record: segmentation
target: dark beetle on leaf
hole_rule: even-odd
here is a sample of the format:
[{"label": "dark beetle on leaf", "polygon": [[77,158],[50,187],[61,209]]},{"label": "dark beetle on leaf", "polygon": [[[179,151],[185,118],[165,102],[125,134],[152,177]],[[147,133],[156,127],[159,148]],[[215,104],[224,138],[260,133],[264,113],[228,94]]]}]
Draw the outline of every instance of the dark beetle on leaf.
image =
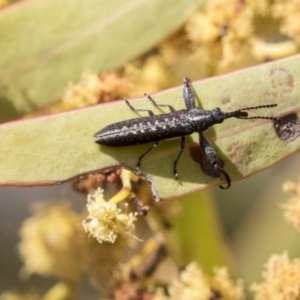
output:
[{"label": "dark beetle on leaf", "polygon": [[181,148],[173,164],[173,173],[178,180],[177,164],[182,153],[185,147],[185,136],[198,132],[199,134],[199,147],[206,160],[217,175],[223,174],[227,182],[227,186],[219,186],[223,189],[228,189],[231,184],[231,180],[227,172],[223,170],[218,161],[217,153],[205,137],[204,138],[203,132],[213,125],[221,123],[226,119],[234,117],[240,119],[266,119],[277,120],[277,118],[261,116],[248,117],[247,110],[275,107],[278,104],[271,104],[244,108],[230,112],[223,112],[217,107],[211,110],[204,110],[196,107],[194,93],[191,87],[191,82],[189,78],[184,78],[183,83],[183,97],[186,109],[179,110],[175,110],[173,106],[165,104],[157,104],[151,96],[147,95],[148,99],[157,107],[167,107],[171,111],[165,114],[155,115],[151,110],[145,109],[136,109],[125,99],[124,99],[129,108],[135,112],[146,111],[150,116],[131,119],[111,124],[98,131],[94,136],[99,144],[108,146],[117,147],[129,146],[154,142],[154,144],[144,153],[139,158],[137,164],[137,170],[140,168],[141,162],[144,156],[157,146],[162,140],[179,137],[181,138]]}]

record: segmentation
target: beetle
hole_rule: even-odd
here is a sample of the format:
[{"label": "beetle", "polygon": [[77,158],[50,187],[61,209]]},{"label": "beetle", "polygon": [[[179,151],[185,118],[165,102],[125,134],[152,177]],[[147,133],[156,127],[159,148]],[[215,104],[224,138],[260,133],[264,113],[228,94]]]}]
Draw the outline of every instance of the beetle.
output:
[{"label": "beetle", "polygon": [[175,110],[173,106],[166,104],[159,104],[149,95],[145,94],[155,107],[167,107],[171,112],[158,115],[155,115],[150,109],[136,109],[131,105],[127,99],[123,99],[130,109],[135,112],[147,112],[149,116],[136,118],[114,123],[105,127],[94,134],[95,142],[107,146],[118,147],[129,146],[154,142],[152,146],[139,157],[136,168],[138,170],[145,155],[158,146],[161,140],[181,137],[180,150],[173,164],[173,173],[178,180],[177,164],[185,147],[185,136],[189,135],[196,132],[199,134],[199,145],[201,152],[212,171],[218,178],[222,173],[227,182],[227,186],[220,185],[220,188],[227,189],[231,186],[231,180],[228,174],[222,167],[220,163],[216,152],[207,139],[204,137],[203,132],[213,125],[221,123],[226,119],[234,117],[240,119],[263,119],[278,120],[274,117],[258,116],[248,117],[248,110],[274,107],[278,104],[270,104],[244,108],[230,112],[223,112],[217,107],[211,110],[204,110],[196,107],[195,96],[189,78],[183,78],[183,97],[186,109],[179,110]]}]

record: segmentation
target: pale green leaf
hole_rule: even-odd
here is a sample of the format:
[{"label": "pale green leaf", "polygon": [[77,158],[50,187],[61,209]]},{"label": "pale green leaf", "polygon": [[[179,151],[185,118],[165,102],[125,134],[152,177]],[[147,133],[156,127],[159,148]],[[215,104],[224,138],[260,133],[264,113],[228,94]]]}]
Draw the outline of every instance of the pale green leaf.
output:
[{"label": "pale green leaf", "polygon": [[[111,123],[136,117],[135,113],[130,110],[123,101],[119,101],[50,116],[4,124],[0,128],[0,185],[18,185],[51,184],[68,179],[80,174],[122,164],[134,167],[138,158],[150,145],[146,145],[117,148],[96,145],[92,134]],[[297,84],[300,80],[300,56],[295,56],[290,58],[266,64],[225,75],[193,83],[199,104],[208,110],[217,106],[226,111],[230,111],[243,107],[277,102],[278,107],[253,111],[253,115],[279,116],[291,112],[298,113],[300,108],[300,88]],[[288,143],[278,139],[271,120],[247,120],[229,119],[209,130],[206,135],[226,164],[224,168],[234,181],[255,173],[274,164],[300,149],[300,138]],[[215,185],[221,184],[223,180],[215,179],[203,174],[198,163],[192,160],[188,149],[198,141],[198,135],[194,134],[187,138],[187,146],[178,165],[179,180],[175,181],[172,171],[173,162],[180,148],[180,140],[166,141],[146,156],[141,165],[141,170],[151,175],[158,193],[163,199],[188,193]],[[168,103],[179,109],[184,107],[182,96],[182,85],[153,96],[159,103]],[[163,111],[155,109],[147,99],[143,98],[131,102],[135,108],[147,107],[158,113]]]},{"label": "pale green leaf", "polygon": [[214,205],[214,200],[209,193],[203,192],[177,198],[175,204],[172,200],[172,205],[174,205],[178,211],[178,214],[172,224],[172,228],[175,232],[181,249],[181,252],[186,265],[192,261],[197,261],[205,272],[211,273],[212,269],[216,266],[230,265],[231,262],[228,255],[229,251],[225,242],[225,238],[222,235],[222,231]]},{"label": "pale green leaf", "polygon": [[189,10],[202,4],[205,0],[183,0],[175,2],[171,0],[112,0],[108,1],[102,0],[68,0],[64,1],[56,0],[35,0],[31,1],[21,1],[0,12],[0,103],[1,107],[0,114],[1,121],[8,120],[42,106],[56,98],[69,81],[77,81],[82,73],[87,70],[93,70],[100,72],[114,69],[152,48],[161,40],[182,26]]}]

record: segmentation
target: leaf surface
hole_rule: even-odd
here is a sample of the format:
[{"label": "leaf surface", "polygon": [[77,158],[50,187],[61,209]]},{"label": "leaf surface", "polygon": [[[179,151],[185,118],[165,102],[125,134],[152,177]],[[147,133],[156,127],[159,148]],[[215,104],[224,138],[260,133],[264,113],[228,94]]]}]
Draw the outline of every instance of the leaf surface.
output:
[{"label": "leaf surface", "polygon": [[172,225],[179,243],[184,262],[186,265],[192,261],[197,261],[201,267],[205,272],[212,273],[213,267],[225,265],[229,266],[233,263],[229,258],[229,251],[223,235],[223,229],[217,213],[211,193],[200,192],[188,195],[172,200],[172,205],[174,205],[179,212],[174,220]]},{"label": "leaf surface", "polygon": [[173,0],[112,0],[108,1],[90,0],[65,0],[62,4],[61,0],[33,0],[20,2],[0,11],[0,47],[1,51],[0,66],[0,121],[6,121],[43,106],[57,97],[70,81],[77,81],[82,73],[87,70],[102,72],[120,67],[130,60],[152,48],[160,41],[180,27],[183,23],[189,10],[202,4],[205,0],[195,0],[177,1],[175,6]]},{"label": "leaf surface", "polygon": [[[108,124],[137,117],[122,101],[110,103],[39,118],[8,123],[0,125],[0,185],[33,185],[52,184],[69,179],[77,175],[118,165],[135,166],[139,156],[151,146],[144,145],[116,148],[97,145],[94,141],[93,134]],[[224,111],[232,111],[243,107],[275,103],[278,107],[252,111],[250,115],[280,116],[293,112],[299,115],[300,105],[300,86],[296,83],[300,81],[300,56],[295,56],[290,58],[193,83],[199,106],[209,109],[220,107]],[[224,163],[224,168],[233,180],[238,180],[267,168],[299,150],[300,146],[299,136],[289,143],[278,139],[271,120],[250,120],[228,119],[222,124],[215,125],[205,133]],[[151,175],[158,193],[164,199],[188,193],[223,183],[222,179],[212,178],[203,174],[198,163],[191,158],[190,150],[198,141],[198,134],[193,134],[187,141],[186,148],[178,164],[179,181],[175,180],[172,173],[173,162],[180,148],[180,139],[164,141],[144,158],[140,170]],[[183,109],[182,86],[175,88],[163,91],[153,96],[157,102],[171,104],[177,109]],[[156,109],[144,97],[131,102],[134,107],[152,109],[156,114],[165,111]]]}]

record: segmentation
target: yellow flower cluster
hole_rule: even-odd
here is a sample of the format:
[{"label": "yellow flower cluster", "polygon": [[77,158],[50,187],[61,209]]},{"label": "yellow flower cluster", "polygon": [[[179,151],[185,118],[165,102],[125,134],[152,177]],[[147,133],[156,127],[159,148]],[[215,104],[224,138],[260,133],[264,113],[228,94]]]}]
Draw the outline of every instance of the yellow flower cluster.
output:
[{"label": "yellow flower cluster", "polygon": [[[135,227],[134,223],[138,214],[137,212],[133,213],[128,213],[124,212],[114,203],[110,201],[105,201],[103,197],[103,191],[99,187],[93,195],[88,195],[87,205],[87,209],[89,214],[87,218],[83,221],[83,226],[85,231],[95,238],[96,238],[99,243],[108,242],[113,244],[119,235],[126,236],[131,236],[136,238],[132,233]],[[128,206],[125,204],[126,208]]]},{"label": "yellow flower cluster", "polygon": [[213,0],[208,2],[205,13],[199,12],[192,14],[187,23],[186,27],[187,35],[192,44],[195,54],[201,61],[205,61],[212,66],[212,71],[214,74],[226,71],[236,68],[239,64],[249,60],[250,54],[250,38],[254,30],[252,21],[253,15],[253,11],[250,6],[244,3],[233,0],[228,1],[218,0]]},{"label": "yellow flower cluster", "polygon": [[124,256],[124,252],[127,246],[122,237],[119,237],[114,244],[106,243],[99,244],[96,240],[88,238],[82,227],[82,215],[71,210],[69,203],[63,202],[64,203],[40,204],[34,206],[34,215],[26,220],[22,226],[20,233],[21,237],[21,241],[19,249],[24,265],[21,275],[26,278],[35,273],[44,276],[54,276],[61,281],[47,292],[51,293],[68,295],[68,297],[53,297],[48,299],[58,299],[75,298],[70,296],[76,293],[78,285],[84,274],[99,288],[102,284],[107,283],[117,265]]},{"label": "yellow flower cluster", "polygon": [[251,288],[256,294],[254,299],[257,300],[275,299],[280,300],[296,300],[300,298],[300,259],[289,260],[287,253],[283,253],[282,255],[273,255],[269,260],[265,266],[265,270],[263,273],[264,282],[260,284],[253,284]]},{"label": "yellow flower cluster", "polygon": [[173,281],[168,288],[169,297],[165,295],[162,289],[158,289],[154,297],[154,300],[180,300],[184,299],[195,300],[208,300],[212,299],[233,300],[239,300],[244,299],[243,283],[239,279],[235,284],[230,278],[226,268],[214,269],[215,276],[210,277],[203,272],[195,262],[193,262],[187,266],[185,270],[180,274],[180,278]]},{"label": "yellow flower cluster", "polygon": [[281,33],[288,36],[297,42],[298,46],[300,43],[300,2],[297,0],[276,0],[274,5],[272,9],[273,16],[276,18],[282,19],[280,30]]},{"label": "yellow flower cluster", "polygon": [[300,231],[300,184],[296,184],[292,182],[289,181],[285,183],[283,187],[284,191],[292,192],[295,196],[289,200],[286,204],[282,204],[281,206],[285,211],[284,215],[286,220],[290,223],[299,231]]},{"label": "yellow flower cluster", "polygon": [[[278,0],[273,2],[266,0],[239,1],[233,0],[226,1],[222,0],[211,0],[208,1],[204,12],[193,12],[187,21],[186,30],[187,36],[191,43],[192,52],[194,53],[194,59],[199,63],[206,64],[207,68],[211,73],[206,75],[213,75],[230,71],[249,66],[272,59],[276,59],[292,55],[298,52],[297,43],[300,44],[300,5],[298,0]],[[287,35],[291,38],[289,40],[285,39]]]},{"label": "yellow flower cluster", "polygon": [[81,266],[77,263],[81,258],[78,249],[82,249],[84,244],[84,234],[80,226],[80,216],[71,211],[67,203],[51,205],[37,205],[35,208],[35,216],[26,220],[21,229],[20,233],[22,241],[19,246],[20,254],[24,261],[23,276],[29,275],[34,272],[39,274],[56,276],[69,281],[77,281],[81,274]]},{"label": "yellow flower cluster", "polygon": [[64,93],[62,97],[62,104],[64,109],[68,109],[84,107],[95,104],[120,99],[124,96],[128,95],[133,88],[132,78],[128,76],[122,76],[116,72],[107,72],[102,75],[98,75],[94,73],[90,72],[85,72],[82,76],[80,81],[76,84],[69,84]]}]

